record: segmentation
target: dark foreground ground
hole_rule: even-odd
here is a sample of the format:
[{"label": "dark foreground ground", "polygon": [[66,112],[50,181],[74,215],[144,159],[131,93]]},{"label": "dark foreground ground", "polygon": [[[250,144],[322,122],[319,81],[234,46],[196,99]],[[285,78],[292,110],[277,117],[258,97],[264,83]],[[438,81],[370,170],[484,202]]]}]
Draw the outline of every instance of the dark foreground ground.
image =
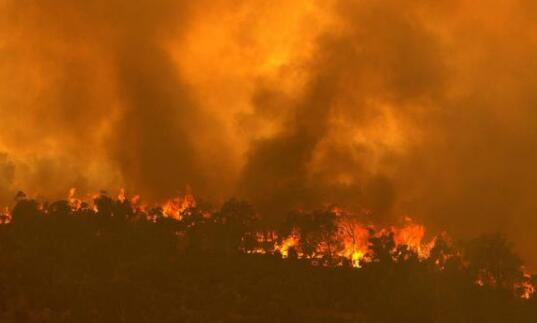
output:
[{"label": "dark foreground ground", "polygon": [[62,246],[52,250],[45,245],[37,250],[21,250],[9,255],[3,254],[0,270],[0,321],[5,322],[447,322],[536,322],[537,308],[535,301],[524,301],[513,298],[510,294],[474,287],[461,279],[423,274],[416,270],[367,268],[363,270],[315,267],[295,261],[283,261],[271,256],[243,255],[230,256],[214,255],[186,255],[171,257],[141,248],[125,256],[121,248],[103,243],[97,243],[74,257],[62,253]]},{"label": "dark foreground ground", "polygon": [[[248,255],[218,247],[219,239],[213,239],[212,247],[206,250],[191,247],[202,245],[208,238],[193,229],[201,226],[188,226],[190,249],[180,245],[176,223],[127,222],[97,215],[38,215],[36,207],[26,209],[15,210],[13,223],[0,225],[0,322],[307,322],[439,322],[452,323],[537,322],[537,302],[535,297],[525,300],[513,294],[513,289],[478,287],[467,271],[448,266],[441,270],[436,265],[410,257],[408,261],[372,263],[361,269],[315,266],[303,260],[284,260],[272,255]],[[504,278],[503,271],[498,271],[495,277]]]}]

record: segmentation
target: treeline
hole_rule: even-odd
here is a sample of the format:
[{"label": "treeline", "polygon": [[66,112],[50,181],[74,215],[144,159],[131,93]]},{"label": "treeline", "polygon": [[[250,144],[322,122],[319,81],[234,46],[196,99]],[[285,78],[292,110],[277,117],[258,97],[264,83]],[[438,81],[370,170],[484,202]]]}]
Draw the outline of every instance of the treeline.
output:
[{"label": "treeline", "polygon": [[485,235],[464,243],[455,243],[442,236],[437,237],[424,256],[416,247],[396,241],[393,231],[369,228],[365,249],[357,260],[345,251],[351,239],[358,239],[352,226],[334,211],[292,212],[280,223],[268,225],[248,202],[232,199],[216,209],[205,203],[197,203],[180,210],[177,217],[167,216],[163,207],[137,207],[127,198],[115,199],[103,193],[91,203],[75,203],[67,200],[42,204],[19,193],[15,205],[0,227],[0,322],[179,322],[249,322],[253,321],[364,322],[534,322],[537,317],[537,302],[532,293],[536,278],[523,272],[522,263],[501,235]]}]

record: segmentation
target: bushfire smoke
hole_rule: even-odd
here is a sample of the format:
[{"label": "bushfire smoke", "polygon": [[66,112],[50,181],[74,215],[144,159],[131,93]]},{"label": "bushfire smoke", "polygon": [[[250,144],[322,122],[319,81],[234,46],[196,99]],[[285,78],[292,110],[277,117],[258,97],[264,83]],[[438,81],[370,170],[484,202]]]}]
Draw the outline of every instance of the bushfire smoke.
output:
[{"label": "bushfire smoke", "polygon": [[463,236],[498,230],[508,235],[529,262],[537,265],[533,247],[537,230],[537,174],[533,170],[537,160],[537,93],[537,41],[536,6],[532,0],[493,0],[485,6],[474,1],[333,0],[259,1],[228,0],[204,1],[141,0],[74,1],[52,0],[0,0],[0,200],[9,204],[18,190],[50,197],[62,197],[71,186],[86,192],[123,187],[152,199],[163,199],[188,188],[215,201],[234,195],[249,199],[264,214],[275,217],[292,208],[315,208],[333,203],[349,209],[368,209],[375,221],[388,222],[408,214],[434,228]]}]

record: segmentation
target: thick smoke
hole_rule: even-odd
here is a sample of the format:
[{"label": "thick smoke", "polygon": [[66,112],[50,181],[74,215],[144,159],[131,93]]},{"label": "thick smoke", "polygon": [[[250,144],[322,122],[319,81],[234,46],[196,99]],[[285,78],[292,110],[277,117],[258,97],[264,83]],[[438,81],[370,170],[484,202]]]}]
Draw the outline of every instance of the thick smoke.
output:
[{"label": "thick smoke", "polygon": [[504,231],[529,261],[537,264],[532,248],[536,241],[537,175],[532,169],[537,162],[537,67],[536,8],[533,1],[493,0],[484,6],[472,1],[337,0],[257,1],[225,0],[214,1],[128,0],[71,1],[53,0],[0,0],[0,199],[8,204],[18,189],[59,198],[72,186],[86,192],[123,187],[157,201],[190,187],[195,193],[218,200],[235,194],[250,199],[257,208],[271,218],[281,217],[288,208],[317,208],[333,203],[356,210],[369,210],[372,221],[391,222],[408,215],[428,224],[433,230],[447,230],[461,238],[489,231]]},{"label": "thick smoke", "polygon": [[[33,169],[46,168],[49,173],[45,185],[37,185],[45,179],[31,171],[25,189],[33,190],[35,185],[40,190],[56,186],[66,193],[66,187],[80,185],[79,176],[87,176],[87,181],[94,181],[79,188],[95,191],[97,185],[107,187],[124,185],[153,199],[175,194],[189,186],[203,192],[206,179],[197,156],[195,136],[197,131],[206,131],[213,124],[210,116],[203,113],[191,97],[189,88],[181,79],[174,62],[165,47],[165,41],[174,38],[179,39],[188,23],[188,7],[181,1],[49,1],[6,1],[2,28],[7,39],[2,52],[8,60],[2,66],[3,80],[14,78],[12,86],[2,97],[6,122],[3,143],[10,154],[25,159],[19,164],[25,164],[32,158],[29,167]],[[63,167],[48,167],[42,163],[63,159]],[[9,127],[8,123],[17,122],[19,127]],[[25,173],[17,167],[16,174]]]},{"label": "thick smoke", "polygon": [[[387,147],[382,141],[393,135],[388,133],[372,134],[370,127],[384,127],[390,114],[402,114],[405,118],[414,105],[436,99],[443,86],[444,71],[442,58],[435,56],[440,47],[430,33],[418,22],[399,13],[399,6],[390,2],[342,3],[340,27],[335,31],[322,34],[318,37],[316,53],[306,67],[309,79],[301,96],[292,100],[287,109],[292,111],[284,122],[281,131],[274,136],[254,142],[243,175],[245,193],[277,213],[292,207],[320,207],[330,202],[350,207],[371,209],[380,221],[389,216],[398,195],[388,175],[394,161],[390,158],[403,158],[395,155],[398,147]],[[264,95],[264,100],[255,101],[259,109],[270,109],[270,96]],[[365,140],[356,140],[361,134]]]}]

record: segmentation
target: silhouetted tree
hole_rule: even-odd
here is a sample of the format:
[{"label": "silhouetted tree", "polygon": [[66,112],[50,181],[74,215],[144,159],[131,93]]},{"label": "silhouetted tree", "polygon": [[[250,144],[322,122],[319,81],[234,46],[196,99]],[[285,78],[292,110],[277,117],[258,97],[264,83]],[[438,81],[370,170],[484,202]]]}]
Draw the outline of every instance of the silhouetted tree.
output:
[{"label": "silhouetted tree", "polygon": [[291,260],[297,260],[298,258],[298,253],[295,247],[290,247],[287,251],[288,255],[288,259]]},{"label": "silhouetted tree", "polygon": [[97,211],[97,215],[103,218],[108,218],[112,217],[114,208],[114,203],[113,199],[109,197],[105,191],[101,191],[100,195],[96,198],[95,197],[94,203],[96,207]]},{"label": "silhouetted tree", "polygon": [[116,200],[113,204],[113,208],[112,210],[114,218],[115,218],[121,221],[125,221],[130,220],[134,217],[135,211],[129,199],[127,198],[126,198],[122,200]]},{"label": "silhouetted tree", "polygon": [[210,205],[198,204],[196,206],[190,207],[185,210],[181,213],[181,219],[179,222],[180,229],[186,234],[185,236],[188,242],[187,245],[187,249],[192,253],[203,251],[222,249],[225,244],[226,243],[217,238],[218,233],[215,228],[214,219],[209,211]]},{"label": "silhouetted tree", "polygon": [[394,260],[393,255],[395,248],[395,243],[394,236],[393,232],[389,232],[380,234],[381,235],[376,236],[374,231],[371,230],[368,248],[368,255],[373,263],[391,264]]},{"label": "silhouetted tree", "polygon": [[245,250],[252,250],[256,245],[256,233],[254,229],[254,225],[257,219],[256,214],[253,208],[248,202],[235,199],[231,199],[224,203],[219,212],[214,215],[214,221],[218,226],[219,235],[222,239],[220,242],[228,248],[228,250],[239,250],[240,247]]},{"label": "silhouetted tree", "polygon": [[466,244],[465,257],[469,264],[469,271],[475,278],[484,284],[495,287],[510,289],[517,283],[523,282],[523,273],[521,270],[522,263],[518,256],[514,253],[510,244],[506,241],[504,237],[498,234],[482,235]]},{"label": "silhouetted tree", "polygon": [[398,263],[412,263],[417,264],[415,263],[419,262],[419,258],[418,253],[414,250],[411,249],[408,245],[402,244],[397,246],[393,252],[393,259]]},{"label": "silhouetted tree", "polygon": [[81,202],[79,207],[73,210],[72,211],[73,215],[84,218],[88,218],[93,216],[94,214],[95,216],[95,212],[93,208],[91,208],[89,204],[85,202]]},{"label": "silhouetted tree", "polygon": [[145,214],[148,221],[155,223],[158,223],[164,220],[164,215],[162,207],[152,207],[147,210]]},{"label": "silhouetted tree", "polygon": [[289,232],[298,234],[299,239],[298,248],[308,257],[312,257],[318,252],[330,259],[336,252],[340,250],[342,246],[341,242],[338,238],[338,228],[335,214],[330,211],[315,211],[304,213],[294,213],[290,214],[280,232],[283,237]]},{"label": "silhouetted tree", "polygon": [[47,209],[47,211],[48,215],[52,217],[61,219],[65,219],[72,215],[72,211],[71,206],[70,206],[68,201],[64,200],[60,200],[50,204]]},{"label": "silhouetted tree", "polygon": [[42,213],[37,202],[38,201],[27,199],[25,193],[19,192],[16,198],[16,204],[12,211],[12,222],[15,224],[28,224],[35,221],[40,220]]},{"label": "silhouetted tree", "polygon": [[445,268],[445,266],[449,258],[453,256],[453,251],[446,240],[440,235],[436,239],[434,245],[431,249],[427,261],[433,268],[441,269]]}]

